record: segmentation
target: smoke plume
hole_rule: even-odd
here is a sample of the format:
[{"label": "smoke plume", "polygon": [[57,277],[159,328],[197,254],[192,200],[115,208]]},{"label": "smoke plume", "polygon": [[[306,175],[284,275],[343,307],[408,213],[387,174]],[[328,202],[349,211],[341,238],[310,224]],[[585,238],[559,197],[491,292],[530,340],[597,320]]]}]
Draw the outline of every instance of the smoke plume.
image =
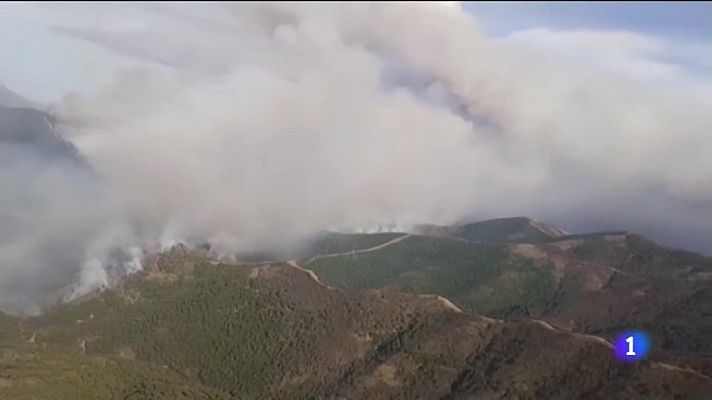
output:
[{"label": "smoke plume", "polygon": [[[481,33],[474,17],[459,8],[420,4],[288,4],[217,4],[195,11],[169,5],[135,5],[152,21],[112,30],[59,18],[52,29],[60,35],[86,41],[136,59],[142,66],[124,71],[100,88],[69,94],[52,108],[64,134],[79,150],[96,175],[84,183],[62,168],[45,168],[43,174],[21,175],[16,169],[0,172],[3,187],[27,186],[31,192],[1,208],[12,215],[28,199],[46,198],[23,231],[26,241],[0,246],[3,285],[32,287],[22,305],[44,305],[36,294],[55,284],[59,297],[72,297],[110,282],[111,277],[138,269],[141,253],[178,243],[208,243],[220,253],[290,250],[321,229],[349,230],[388,225],[403,226],[426,222],[449,224],[467,219],[528,215],[562,224],[566,228],[619,228],[658,233],[672,243],[700,249],[712,239],[712,138],[711,85],[655,59],[648,37],[619,42],[590,33],[546,32],[568,40],[616,47],[615,61],[562,58],[532,43],[547,35],[536,32],[496,41]],[[650,71],[651,62],[670,80],[655,85],[649,74],[637,80],[635,69]],[[4,223],[0,233],[5,238],[17,234]],[[0,295],[0,307],[20,308]]]}]

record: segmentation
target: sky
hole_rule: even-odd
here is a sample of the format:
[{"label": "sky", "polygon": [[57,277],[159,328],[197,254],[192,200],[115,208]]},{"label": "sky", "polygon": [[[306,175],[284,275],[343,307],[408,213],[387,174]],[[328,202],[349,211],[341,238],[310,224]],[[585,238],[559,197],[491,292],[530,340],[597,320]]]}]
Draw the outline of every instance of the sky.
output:
[{"label": "sky", "polygon": [[517,30],[545,27],[563,29],[625,30],[695,42],[707,45],[712,38],[710,25],[712,17],[712,7],[710,2],[622,2],[467,2],[464,8],[476,15],[487,31],[494,35],[507,35]]},{"label": "sky", "polygon": [[571,232],[623,229],[643,234],[666,245],[712,254],[712,89],[709,3],[571,3],[499,4],[421,3],[289,3],[17,3],[0,5],[0,83],[45,106],[56,118],[58,131],[75,145],[92,170],[93,179],[38,156],[19,157],[20,149],[0,147],[20,161],[0,169],[0,199],[0,260],[14,260],[0,266],[0,310],[21,294],[47,293],[47,276],[66,277],[72,290],[55,292],[67,297],[106,285],[111,276],[140,268],[141,253],[162,250],[176,243],[209,243],[218,257],[243,252],[293,251],[320,230],[367,230],[382,226],[408,227],[420,223],[452,224],[508,216],[528,216],[555,224]]},{"label": "sky", "polygon": [[669,60],[684,64],[698,74],[709,77],[712,73],[712,2],[622,2],[467,2],[463,8],[475,15],[485,31],[494,37],[503,37],[516,36],[518,32],[543,29],[567,31],[587,30],[603,32],[608,31],[624,31],[653,37],[670,42],[671,46],[663,56]]}]

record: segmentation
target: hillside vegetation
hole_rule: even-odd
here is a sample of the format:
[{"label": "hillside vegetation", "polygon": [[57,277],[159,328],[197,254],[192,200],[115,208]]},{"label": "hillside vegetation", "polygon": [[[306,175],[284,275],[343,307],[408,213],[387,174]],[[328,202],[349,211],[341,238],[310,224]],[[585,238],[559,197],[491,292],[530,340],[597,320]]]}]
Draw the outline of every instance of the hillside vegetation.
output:
[{"label": "hillside vegetation", "polygon": [[[539,318],[567,331],[596,334],[611,339],[624,330],[634,328],[644,329],[653,335],[654,354],[712,374],[712,343],[707,339],[712,333],[712,315],[710,308],[712,293],[712,259],[684,251],[666,249],[639,236],[618,232],[557,236],[542,242],[532,237],[532,243],[522,243],[519,238],[513,243],[486,243],[464,240],[459,236],[449,236],[441,228],[435,236],[414,235],[373,252],[361,252],[308,260],[305,265],[316,273],[327,285],[354,290],[388,288],[423,294],[436,294],[446,297],[465,310],[498,318]],[[502,224],[496,223],[497,231],[489,236],[495,237]],[[456,226],[451,232],[462,233]],[[471,225],[488,226],[484,222]]]},{"label": "hillside vegetation", "polygon": [[434,293],[454,300],[467,309],[497,317],[501,317],[516,313],[521,313],[530,308],[543,307],[554,294],[557,288],[557,281],[546,268],[536,267],[532,261],[524,258],[511,258],[507,246],[476,243],[450,239],[424,236],[414,236],[381,250],[373,252],[317,259],[306,265],[312,270],[328,285],[355,290],[388,287],[419,293]]},{"label": "hillside vegetation", "polygon": [[[119,286],[57,307],[32,319],[0,315],[0,399],[458,399],[479,398],[502,399],[646,399],[705,398],[712,390],[704,353],[710,293],[705,278],[709,272],[709,259],[688,253],[668,251],[635,236],[598,237],[533,244],[479,243],[456,238],[395,234],[322,236],[307,260],[238,265],[215,262],[203,253],[180,247],[146,260],[146,270],[127,279]],[[653,328],[655,350],[651,360],[629,365],[616,362],[605,334],[634,326]],[[683,290],[675,297],[668,290]],[[624,310],[611,309],[613,302]]]}]

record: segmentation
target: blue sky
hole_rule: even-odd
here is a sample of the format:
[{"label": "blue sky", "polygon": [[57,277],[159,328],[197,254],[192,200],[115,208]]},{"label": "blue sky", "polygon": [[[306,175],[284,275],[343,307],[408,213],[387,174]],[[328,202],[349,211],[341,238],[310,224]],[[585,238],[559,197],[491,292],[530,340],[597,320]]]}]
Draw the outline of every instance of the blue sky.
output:
[{"label": "blue sky", "polygon": [[[628,31],[664,39],[682,48],[697,46],[696,55],[689,56],[690,51],[669,55],[708,75],[712,64],[712,2],[498,2],[466,2],[463,7],[475,16],[486,33],[495,37],[506,37],[515,32],[541,28],[557,31],[591,30],[596,31]],[[55,11],[52,6],[14,3],[0,5],[0,45],[3,49],[4,59],[0,66],[0,82],[20,93],[41,102],[55,101],[69,90],[87,88],[106,81],[115,69],[131,65],[134,61],[87,43],[54,34],[47,27],[56,18],[66,18],[66,10]],[[121,16],[121,6],[102,7],[90,7],[92,17],[87,18],[87,23],[100,25],[102,21],[88,21],[97,15],[127,27],[142,16],[132,15]],[[700,56],[701,48],[709,54]]]},{"label": "blue sky", "polygon": [[710,44],[712,40],[712,2],[681,2],[467,2],[464,8],[476,15],[487,32],[496,35],[506,35],[516,30],[541,27],[543,26],[562,29],[628,30],[656,36],[664,36],[674,39]]}]

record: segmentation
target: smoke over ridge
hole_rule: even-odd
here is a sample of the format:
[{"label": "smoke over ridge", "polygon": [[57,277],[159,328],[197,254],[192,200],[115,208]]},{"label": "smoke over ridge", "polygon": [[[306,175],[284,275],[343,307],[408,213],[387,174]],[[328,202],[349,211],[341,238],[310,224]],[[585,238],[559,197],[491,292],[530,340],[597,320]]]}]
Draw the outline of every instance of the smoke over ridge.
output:
[{"label": "smoke over ridge", "polygon": [[[541,30],[495,41],[480,32],[475,19],[455,5],[446,7],[424,4],[232,4],[202,8],[200,13],[169,5],[138,6],[151,20],[115,30],[76,23],[58,14],[54,31],[135,58],[142,66],[126,70],[98,89],[70,94],[52,108],[62,134],[75,145],[95,173],[90,176],[40,158],[27,158],[0,172],[0,185],[21,190],[2,195],[0,261],[0,309],[32,311],[58,298],[70,298],[109,283],[114,277],[140,269],[141,254],[175,244],[208,242],[219,253],[289,250],[321,229],[351,230],[383,225],[407,226],[424,222],[447,224],[467,219],[528,214],[572,227],[619,228],[656,232],[672,229],[679,243],[689,241],[700,249],[712,227],[711,84],[650,58],[660,43],[624,33],[613,64],[592,65],[558,58],[534,46]],[[660,86],[635,77],[636,68],[653,64],[669,79]],[[574,40],[600,40],[594,32],[579,32]],[[618,45],[616,37],[596,43],[602,46]],[[5,226],[22,226],[20,233]]]}]

